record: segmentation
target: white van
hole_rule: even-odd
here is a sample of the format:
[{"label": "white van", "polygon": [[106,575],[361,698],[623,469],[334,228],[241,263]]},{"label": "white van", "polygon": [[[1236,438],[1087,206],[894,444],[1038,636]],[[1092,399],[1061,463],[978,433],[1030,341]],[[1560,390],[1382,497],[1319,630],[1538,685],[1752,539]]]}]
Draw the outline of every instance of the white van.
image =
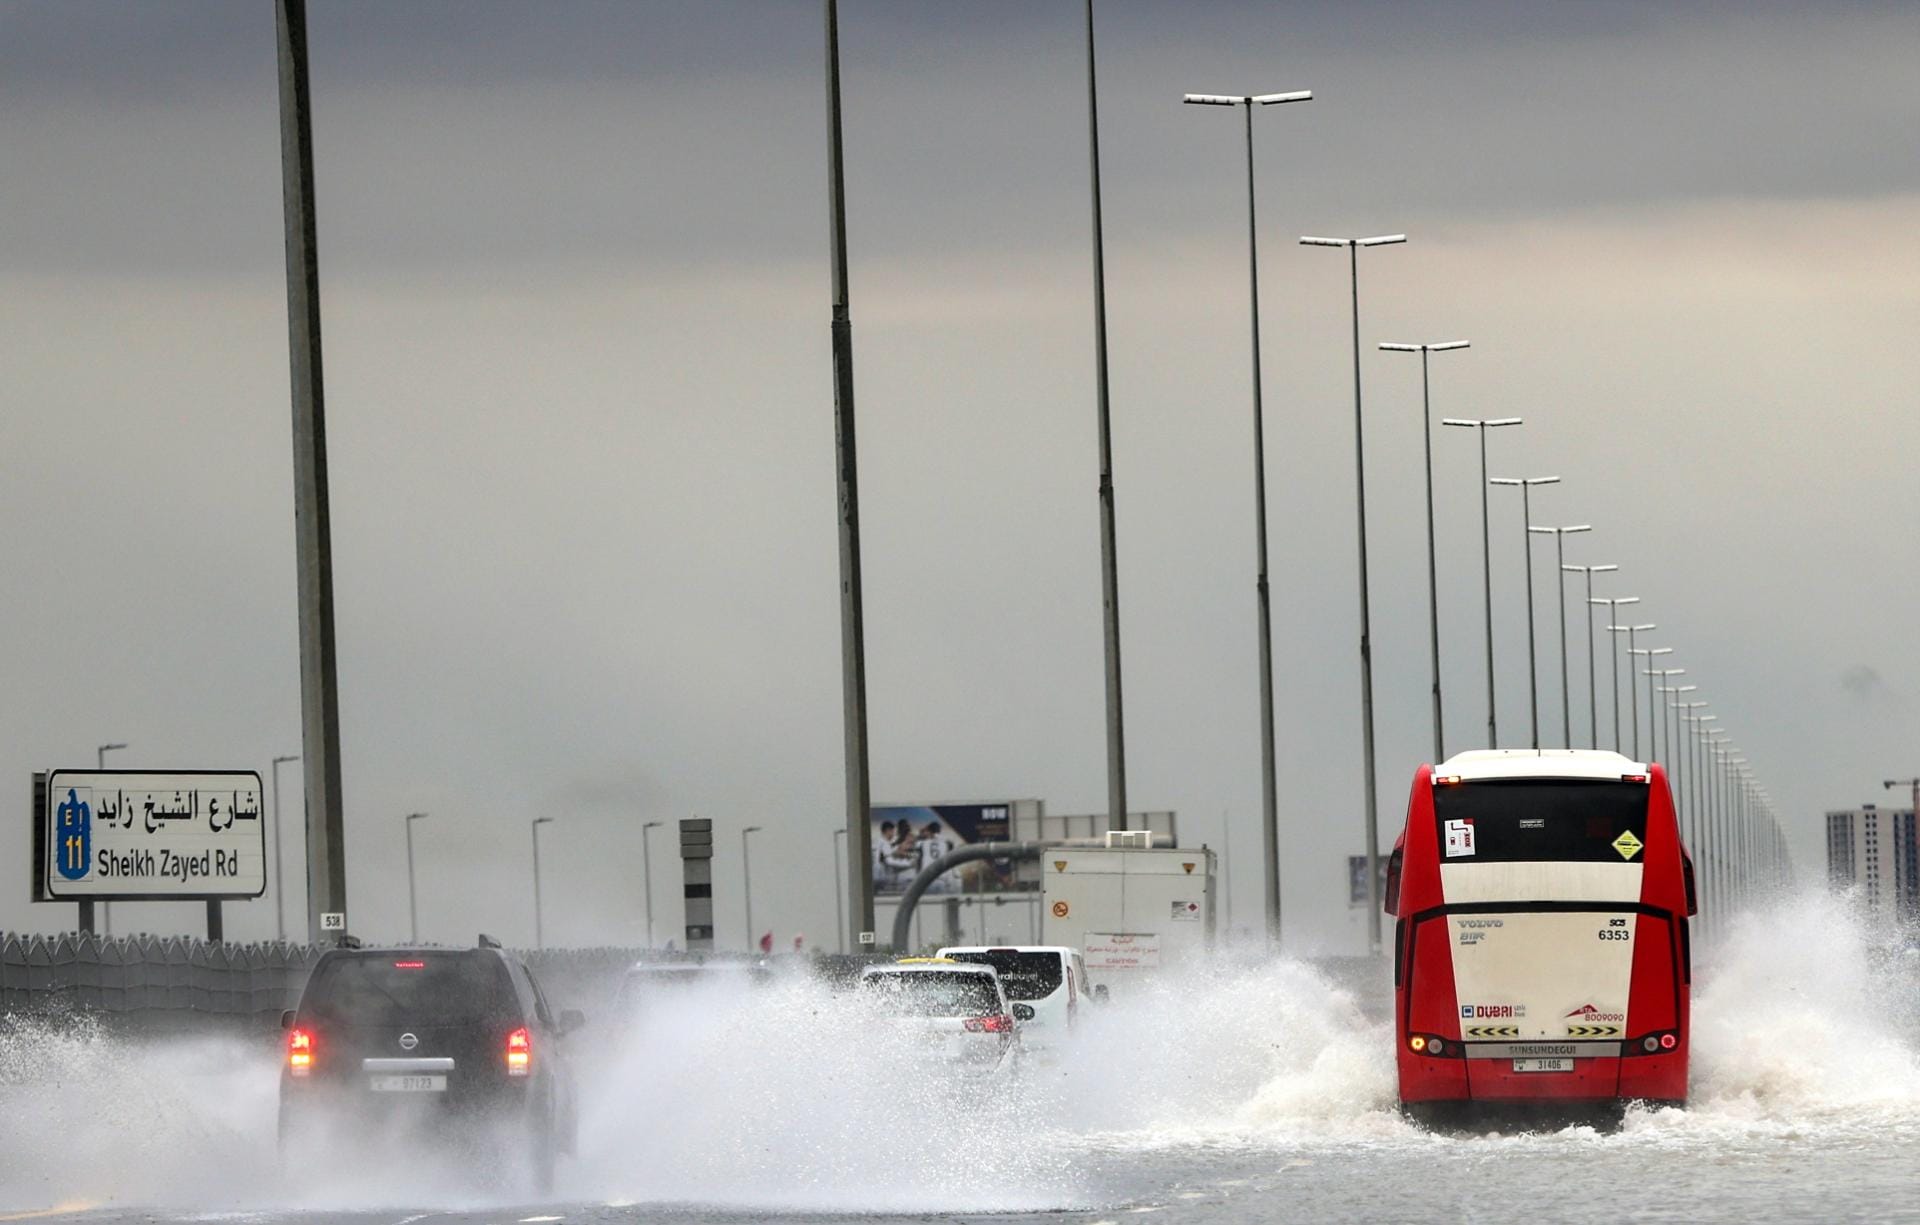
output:
[{"label": "white van", "polygon": [[1030,1005],[1035,1015],[1022,1023],[1023,1038],[1041,1044],[1065,1039],[1077,1024],[1081,1008],[1089,1001],[1089,984],[1081,950],[1062,946],[1005,946],[1001,947],[949,947],[940,949],[937,956],[960,962],[990,966],[997,972],[1009,1001]]}]

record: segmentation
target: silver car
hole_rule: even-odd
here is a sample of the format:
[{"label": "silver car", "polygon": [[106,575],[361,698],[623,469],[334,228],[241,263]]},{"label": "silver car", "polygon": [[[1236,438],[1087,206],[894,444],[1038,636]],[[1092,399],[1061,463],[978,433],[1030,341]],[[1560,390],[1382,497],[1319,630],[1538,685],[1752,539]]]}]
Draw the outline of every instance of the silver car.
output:
[{"label": "silver car", "polygon": [[1028,1005],[1010,1003],[996,971],[991,966],[971,965],[943,959],[910,959],[901,963],[865,967],[859,982],[859,995],[873,1004],[890,1022],[916,1034],[955,1064],[972,1071],[991,1072],[1013,1067],[1021,1054],[1020,1021],[1033,1015]]}]

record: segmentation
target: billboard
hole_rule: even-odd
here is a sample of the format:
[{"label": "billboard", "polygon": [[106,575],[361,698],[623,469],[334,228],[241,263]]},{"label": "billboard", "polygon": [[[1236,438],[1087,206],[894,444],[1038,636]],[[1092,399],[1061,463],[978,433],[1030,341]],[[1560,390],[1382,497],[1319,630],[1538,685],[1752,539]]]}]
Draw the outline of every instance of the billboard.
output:
[{"label": "billboard", "polygon": [[46,779],[41,811],[35,814],[36,900],[205,900],[260,897],[266,889],[266,870],[260,777],[256,772],[55,770]]},{"label": "billboard", "polygon": [[[922,869],[962,846],[1011,840],[1013,802],[879,806],[870,810],[875,895],[900,897]],[[1005,860],[983,860],[966,863],[936,879],[927,895],[1010,892],[1019,888],[1012,862]]]}]

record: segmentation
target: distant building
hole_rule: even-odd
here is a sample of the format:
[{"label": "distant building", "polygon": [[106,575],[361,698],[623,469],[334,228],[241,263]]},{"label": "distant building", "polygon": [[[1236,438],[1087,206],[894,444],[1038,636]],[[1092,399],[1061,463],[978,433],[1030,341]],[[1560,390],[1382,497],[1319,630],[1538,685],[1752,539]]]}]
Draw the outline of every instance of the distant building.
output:
[{"label": "distant building", "polygon": [[1916,839],[1916,818],[1913,810],[1880,809],[1871,804],[1855,809],[1827,813],[1827,848],[1830,886],[1837,890],[1856,890],[1870,913],[1897,920],[1912,921],[1920,918],[1920,843]]}]

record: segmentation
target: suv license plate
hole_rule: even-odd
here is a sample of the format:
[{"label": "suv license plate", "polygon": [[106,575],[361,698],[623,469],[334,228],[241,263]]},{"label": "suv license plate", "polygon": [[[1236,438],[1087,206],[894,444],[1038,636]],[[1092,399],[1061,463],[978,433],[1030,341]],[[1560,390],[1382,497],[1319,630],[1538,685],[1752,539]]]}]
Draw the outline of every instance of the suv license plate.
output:
[{"label": "suv license plate", "polygon": [[445,1092],[447,1085],[446,1075],[376,1075],[371,1078],[371,1089],[380,1092]]},{"label": "suv license plate", "polygon": [[1571,1072],[1573,1068],[1573,1060],[1569,1058],[1515,1058],[1513,1062],[1513,1072]]}]

